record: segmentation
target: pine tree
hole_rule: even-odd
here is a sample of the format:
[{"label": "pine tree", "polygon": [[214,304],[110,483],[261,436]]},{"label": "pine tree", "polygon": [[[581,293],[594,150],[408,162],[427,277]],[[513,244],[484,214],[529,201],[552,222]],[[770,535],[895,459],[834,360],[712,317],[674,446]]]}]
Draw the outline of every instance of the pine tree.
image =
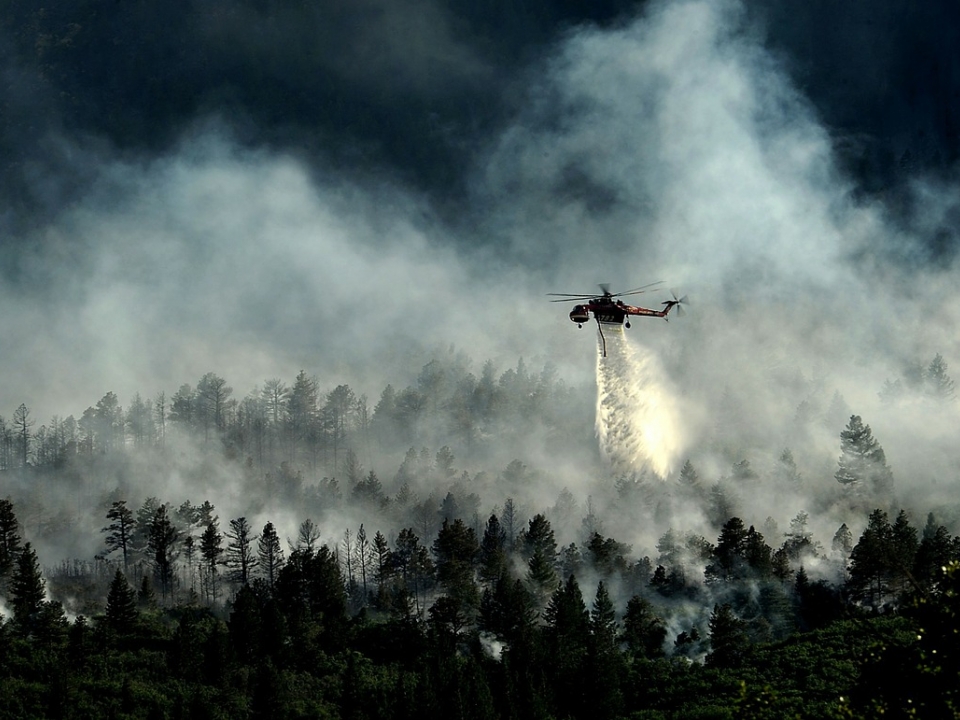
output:
[{"label": "pine tree", "polygon": [[135,524],[133,512],[127,507],[125,500],[117,500],[111,504],[106,516],[110,524],[100,531],[108,534],[105,539],[108,553],[119,550],[123,560],[124,570],[127,571],[129,566],[129,556],[132,549],[132,537]]},{"label": "pine tree", "polygon": [[19,463],[22,468],[27,466],[30,454],[30,446],[33,435],[30,429],[36,422],[30,418],[30,412],[25,404],[21,403],[15,411],[12,420],[15,432],[17,450]]},{"label": "pine tree", "polygon": [[622,708],[621,676],[624,664],[617,646],[618,640],[618,632],[615,610],[604,583],[600,580],[590,614],[590,643],[587,661],[589,696],[593,698],[589,716],[598,720],[612,720],[623,717]]},{"label": "pine tree", "polygon": [[519,548],[521,556],[527,560],[527,580],[538,607],[542,607],[557,583],[556,565],[557,561],[557,548],[554,533],[549,522],[543,514],[537,514],[530,521],[519,539]]},{"label": "pine tree", "polygon": [[753,576],[762,579],[768,579],[773,573],[772,549],[766,543],[762,534],[751,525],[747,532],[744,543],[744,558]]},{"label": "pine tree", "polygon": [[278,573],[283,564],[283,552],[277,532],[271,522],[267,522],[264,526],[258,541],[258,565],[263,576],[267,582],[269,588],[273,588]]},{"label": "pine tree", "polygon": [[420,616],[427,588],[433,577],[434,567],[426,548],[421,545],[419,538],[411,527],[400,531],[396,543],[395,549],[391,555],[390,562],[391,566],[399,577],[403,589],[411,595],[414,600],[416,613]]},{"label": "pine tree", "polygon": [[623,630],[621,638],[628,648],[636,657],[649,658],[656,658],[664,655],[663,645],[667,635],[667,631],[661,619],[654,614],[652,606],[649,601],[639,595],[635,595],[628,601],[623,622]]},{"label": "pine tree", "polygon": [[841,455],[838,461],[839,467],[835,475],[836,480],[845,486],[856,489],[865,488],[875,492],[889,493],[893,486],[893,476],[886,464],[885,454],[879,443],[873,436],[869,425],[864,424],[860,416],[852,415],[846,429],[840,432],[841,448]]},{"label": "pine tree", "polygon": [[298,529],[297,549],[302,549],[310,552],[314,551],[317,542],[320,538],[320,533],[319,529],[313,521],[308,518],[301,523]]},{"label": "pine tree", "polygon": [[926,589],[933,587],[939,579],[941,574],[941,569],[945,567],[959,555],[957,551],[958,543],[950,534],[946,527],[936,523],[932,513],[930,513],[920,542],[915,555],[913,574],[920,586]]},{"label": "pine tree", "polygon": [[947,373],[947,365],[942,356],[938,353],[931,362],[924,374],[925,382],[928,394],[932,397],[942,402],[953,400],[955,397],[955,386],[954,382]]},{"label": "pine tree", "polygon": [[155,579],[160,584],[162,597],[166,599],[168,592],[172,591],[172,584],[175,558],[177,553],[176,546],[181,534],[175,527],[169,517],[167,505],[161,505],[156,511],[150,527],[148,542],[148,546],[154,571]]},{"label": "pine tree", "polygon": [[831,547],[833,551],[840,554],[845,561],[849,556],[853,547],[852,535],[846,523],[843,523],[838,529],[835,534],[832,541]]},{"label": "pine tree", "polygon": [[544,618],[552,636],[558,643],[558,649],[585,650],[590,628],[590,616],[582,597],[582,593],[575,577],[571,575],[553,594],[544,613]]},{"label": "pine tree", "polygon": [[248,584],[257,562],[253,552],[253,541],[257,538],[253,537],[251,528],[245,517],[240,517],[230,521],[230,530],[226,534],[227,543],[225,563],[230,572],[230,581],[242,586]]},{"label": "pine tree", "polygon": [[473,528],[467,528],[461,520],[457,519],[452,524],[445,521],[432,548],[435,557],[437,580],[447,596],[468,614],[476,610],[479,605],[479,595],[474,579],[475,564],[479,553],[479,547]]},{"label": "pine tree", "polygon": [[36,554],[29,542],[24,545],[18,557],[16,566],[10,582],[10,589],[14,628],[23,636],[29,636],[37,630],[45,596],[45,585]]},{"label": "pine tree", "polygon": [[777,478],[783,483],[787,485],[796,485],[800,482],[801,478],[792,452],[789,448],[785,448],[779,457],[776,472]]},{"label": "pine tree", "polygon": [[729,604],[715,605],[709,621],[711,650],[706,659],[706,665],[713,667],[730,668],[738,665],[742,660],[749,646],[749,642],[745,629],[745,623],[734,614]]},{"label": "pine tree", "polygon": [[200,554],[203,559],[202,586],[209,601],[215,602],[218,594],[218,568],[223,552],[222,542],[223,538],[217,527],[216,519],[208,523],[201,537],[200,548]]},{"label": "pine tree", "polygon": [[372,569],[373,557],[370,544],[364,525],[361,523],[356,535],[356,541],[354,545],[354,552],[357,569],[360,575],[360,584],[365,604],[368,593],[368,571]]},{"label": "pine tree", "polygon": [[374,574],[374,579],[377,585],[376,606],[384,610],[390,604],[387,592],[387,586],[392,577],[389,545],[385,536],[379,530],[375,533],[372,545],[372,558]]},{"label": "pine tree", "polygon": [[850,576],[848,585],[854,598],[865,600],[874,607],[879,607],[890,593],[891,571],[892,529],[885,511],[878,509],[871,513],[868,524],[850,555]]},{"label": "pine tree", "polygon": [[890,540],[891,538],[890,558],[892,590],[897,593],[902,593],[912,588],[914,579],[912,574],[919,545],[916,529],[912,527],[905,511],[901,509],[891,527]]},{"label": "pine tree", "polygon": [[598,584],[595,598],[590,615],[590,630],[594,651],[599,655],[611,654],[616,650],[617,634],[617,626],[615,610],[602,579]]},{"label": "pine tree", "polygon": [[152,496],[145,499],[136,512],[130,540],[129,549],[139,555],[149,552],[149,540],[152,524],[156,514],[161,505],[160,499]]},{"label": "pine tree", "polygon": [[502,527],[496,514],[491,514],[487,521],[480,547],[480,580],[488,585],[492,585],[500,576],[506,572],[507,565],[506,542],[506,532]]},{"label": "pine tree", "polygon": [[508,497],[504,504],[503,511],[500,518],[506,537],[506,548],[508,552],[513,550],[517,537],[519,525],[522,521],[513,498]]},{"label": "pine tree", "polygon": [[561,707],[563,715],[574,717],[590,717],[586,705],[589,694],[584,692],[584,679],[592,677],[587,662],[591,642],[590,627],[590,615],[584,603],[581,591],[575,577],[571,575],[553,594],[544,613],[546,623],[545,636],[550,654],[556,692],[556,699],[559,716]]},{"label": "pine tree", "polygon": [[700,490],[700,481],[699,476],[694,467],[691,461],[687,459],[681,468],[679,475],[679,485],[690,490]]},{"label": "pine tree", "polygon": [[724,524],[715,549],[713,555],[714,560],[707,566],[705,573],[708,579],[723,581],[743,577],[745,565],[745,555],[747,532],[741,519],[737,517],[732,517]]},{"label": "pine tree", "polygon": [[144,574],[137,595],[137,601],[140,608],[150,608],[154,607],[156,600],[154,589],[149,575]]},{"label": "pine tree", "polygon": [[112,629],[119,633],[129,632],[135,624],[139,615],[136,593],[130,586],[121,570],[117,569],[109,589],[105,614],[105,620]]},{"label": "pine tree", "polygon": [[18,520],[15,514],[13,503],[8,499],[0,499],[0,580],[8,576],[14,567],[17,558],[22,551]]}]

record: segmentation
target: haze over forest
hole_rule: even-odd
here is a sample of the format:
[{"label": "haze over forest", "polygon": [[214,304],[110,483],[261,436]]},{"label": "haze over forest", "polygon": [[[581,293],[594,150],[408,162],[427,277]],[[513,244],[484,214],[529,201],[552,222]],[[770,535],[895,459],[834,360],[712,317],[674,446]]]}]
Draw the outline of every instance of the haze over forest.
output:
[{"label": "haze over forest", "polygon": [[[360,525],[394,543],[410,527],[426,548],[457,518],[482,538],[490,514],[516,513],[517,537],[537,515],[549,520],[560,548],[586,550],[594,535],[621,543],[625,562],[658,565],[676,532],[695,556],[696,538],[713,542],[733,515],[762,531],[773,552],[805,538],[785,570],[841,588],[849,552],[830,545],[844,526],[856,543],[876,509],[960,534],[958,404],[951,375],[960,365],[959,205],[960,83],[956,13],[947,3],[770,3],[759,0],[472,4],[441,0],[296,3],[282,1],[123,3],[10,0],[1,14],[0,211],[0,485],[69,617],[96,615],[118,557],[104,545],[105,513],[119,500],[145,517],[164,504],[181,511],[179,532],[200,536],[201,503],[211,503],[222,525],[244,516],[257,534],[269,522],[292,553],[305,520],[346,559]],[[637,318],[600,358],[593,324],[578,330],[547,293],[593,293],[600,282],[620,291],[661,280],[636,302],[658,309],[673,287],[691,300],[684,318]],[[693,602],[665,601],[670,638],[706,624],[712,608],[730,598],[705,581],[708,555],[684,557],[702,594]],[[841,434],[866,427],[881,449],[882,479],[845,481]],[[621,611],[638,588],[593,566],[578,574],[589,604],[602,577]],[[200,569],[179,558],[175,601],[201,586]],[[95,574],[98,589],[57,594],[74,574]],[[556,573],[561,581],[576,564],[557,550]],[[227,613],[236,583],[209,604]]]}]

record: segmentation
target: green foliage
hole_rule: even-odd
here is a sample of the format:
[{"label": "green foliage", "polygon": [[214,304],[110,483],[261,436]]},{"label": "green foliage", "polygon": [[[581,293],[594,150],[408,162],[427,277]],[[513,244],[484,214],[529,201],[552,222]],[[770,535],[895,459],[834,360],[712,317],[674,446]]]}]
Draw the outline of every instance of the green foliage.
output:
[{"label": "green foliage", "polygon": [[[107,500],[107,547],[115,553],[91,572],[96,622],[68,621],[60,603],[46,601],[37,558],[22,550],[12,501],[0,501],[0,541],[17,550],[8,594],[15,617],[0,626],[0,691],[17,694],[0,716],[183,717],[375,717],[452,716],[513,718],[784,717],[895,716],[924,701],[932,716],[946,716],[955,703],[956,657],[948,642],[957,631],[955,576],[939,571],[957,558],[959,542],[931,516],[920,537],[904,511],[891,523],[884,511],[875,511],[857,545],[842,525],[829,556],[822,555],[805,511],[796,515],[782,547],[774,551],[754,526],[718,511],[732,507],[731,485],[721,485],[702,508],[718,523],[717,546],[687,529],[669,530],[659,539],[656,571],[648,558],[631,557],[631,547],[601,533],[591,505],[582,535],[558,553],[551,518],[544,512],[530,519],[510,500],[482,526],[478,494],[484,481],[521,486],[538,472],[516,459],[495,479],[465,474],[455,483],[453,450],[410,449],[398,475],[396,501],[388,501],[376,473],[362,474],[350,444],[360,431],[349,403],[341,408],[342,465],[357,475],[351,489],[367,511],[417,526],[386,526],[368,542],[364,523],[343,550],[319,545],[320,533],[341,506],[335,480],[318,481],[311,496],[302,491],[301,463],[323,464],[331,414],[318,413],[315,383],[301,373],[295,395],[280,393],[264,446],[292,459],[278,471],[291,499],[311,497],[323,522],[305,521],[286,561],[275,526],[267,523],[258,539],[242,518],[231,523],[229,558],[238,585],[222,589],[217,582],[225,550],[212,507],[147,499],[135,516],[112,493]],[[410,420],[426,407],[442,415],[453,395],[482,406],[491,424],[526,415],[549,394],[549,379],[537,378],[520,364],[500,378],[473,379],[442,363],[431,365],[405,396]],[[191,390],[189,429],[207,428],[211,436],[236,420],[232,411],[216,421],[216,403],[201,407]],[[177,532],[203,527],[197,564],[178,555]],[[688,462],[684,489],[663,494],[662,507],[701,496]],[[564,532],[576,527],[574,496],[563,492],[554,508]],[[139,602],[118,566],[123,554],[142,579]],[[252,457],[236,466],[252,484],[263,480]],[[815,557],[818,572],[849,570],[849,580],[812,579]],[[440,478],[451,486],[423,499],[413,494]],[[578,583],[600,581],[589,612]],[[734,467],[743,485],[759,482],[745,461]],[[244,439],[223,429],[229,458]],[[890,675],[909,679],[911,690],[882,685]],[[186,595],[183,579],[199,576],[199,595]],[[768,539],[781,536],[770,521],[762,527]],[[114,437],[111,454],[126,452]]]},{"label": "green foliage", "polygon": [[631,653],[637,658],[658,658],[664,655],[664,642],[668,633],[661,618],[657,617],[650,602],[639,595],[635,595],[628,601],[623,622],[623,630],[621,638]]},{"label": "green foliage", "polygon": [[889,493],[893,486],[892,474],[886,463],[885,453],[879,443],[873,436],[869,425],[864,424],[860,416],[852,415],[846,428],[840,433],[841,451],[835,478],[842,485],[856,489],[862,489],[870,492]]},{"label": "green foliage", "polygon": [[10,590],[14,629],[22,636],[30,636],[39,630],[45,594],[44,584],[36,554],[28,541],[19,554],[10,583]]},{"label": "green foliage", "polygon": [[129,585],[123,573],[118,568],[108,591],[104,620],[116,632],[122,634],[132,630],[139,614],[137,606],[136,592]]},{"label": "green foliage", "polygon": [[17,519],[12,501],[8,499],[0,499],[0,581],[7,577],[13,569],[17,558],[21,552],[21,539],[19,531],[19,523]]}]

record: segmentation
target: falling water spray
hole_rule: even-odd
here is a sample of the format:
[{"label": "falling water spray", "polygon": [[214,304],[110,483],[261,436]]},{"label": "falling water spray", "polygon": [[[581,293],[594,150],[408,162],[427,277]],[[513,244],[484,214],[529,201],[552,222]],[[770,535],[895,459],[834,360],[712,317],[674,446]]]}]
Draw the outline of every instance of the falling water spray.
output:
[{"label": "falling water spray", "polygon": [[[635,476],[648,471],[664,479],[673,472],[682,451],[678,400],[656,355],[629,343],[620,325],[603,325],[603,337],[598,337],[596,430],[602,455],[617,475]],[[604,337],[606,352],[604,356]]]}]

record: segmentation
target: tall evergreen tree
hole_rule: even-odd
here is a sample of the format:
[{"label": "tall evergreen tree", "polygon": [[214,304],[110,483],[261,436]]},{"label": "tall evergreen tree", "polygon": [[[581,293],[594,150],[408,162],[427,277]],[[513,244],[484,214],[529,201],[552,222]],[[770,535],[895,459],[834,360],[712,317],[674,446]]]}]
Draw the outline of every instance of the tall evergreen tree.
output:
[{"label": "tall evergreen tree", "polygon": [[699,476],[691,460],[687,459],[681,468],[678,479],[680,486],[691,491],[695,491],[699,490],[701,485]]},{"label": "tall evergreen tree", "polygon": [[18,557],[16,566],[10,582],[10,592],[14,627],[19,634],[26,636],[33,634],[38,629],[45,596],[45,585],[36,554],[28,541],[23,547]]},{"label": "tall evergreen tree", "polygon": [[636,657],[651,658],[656,658],[664,655],[663,645],[667,634],[666,628],[662,620],[656,616],[649,601],[639,595],[635,595],[628,601],[623,622],[623,630],[621,638],[628,648]]},{"label": "tall evergreen tree", "polygon": [[356,535],[354,546],[354,552],[356,569],[359,576],[359,583],[363,596],[363,602],[366,603],[368,591],[368,573],[372,569],[373,557],[371,546],[363,523],[361,523]]},{"label": "tall evergreen tree", "polygon": [[21,537],[19,531],[19,523],[15,513],[13,503],[8,499],[0,499],[0,580],[8,576],[12,570],[21,550]]},{"label": "tall evergreen tree", "polygon": [[317,542],[320,538],[320,532],[318,526],[309,518],[301,522],[298,528],[298,536],[296,546],[297,549],[302,549],[311,552],[315,550]]},{"label": "tall evergreen tree", "polygon": [[891,588],[893,592],[900,594],[912,589],[915,579],[912,574],[919,545],[916,529],[910,524],[908,515],[904,510],[900,510],[890,530],[890,537],[891,543],[890,552]]},{"label": "tall evergreen tree", "polygon": [[269,587],[273,588],[278,573],[283,563],[284,557],[278,534],[271,522],[266,522],[258,540],[258,566]]},{"label": "tall evergreen tree", "polygon": [[413,597],[417,614],[421,614],[423,610],[422,604],[425,600],[426,591],[433,578],[434,566],[427,550],[420,542],[419,538],[412,528],[405,528],[399,534],[395,545],[395,549],[391,556],[391,565],[402,584],[402,588]]},{"label": "tall evergreen tree", "polygon": [[148,542],[148,547],[154,571],[155,580],[160,584],[162,597],[166,599],[168,593],[172,591],[172,583],[174,572],[174,563],[177,553],[177,544],[181,534],[176,528],[169,516],[167,505],[163,504],[157,509],[150,527]]},{"label": "tall evergreen tree", "polygon": [[730,604],[715,605],[709,621],[711,650],[706,659],[707,666],[726,668],[736,667],[742,660],[749,646],[749,641],[745,628],[745,623],[734,615]]},{"label": "tall evergreen tree", "polygon": [[26,467],[30,456],[30,445],[33,434],[31,429],[36,422],[30,418],[30,412],[26,405],[21,403],[14,412],[13,419],[13,425],[15,434],[19,463],[20,467]]},{"label": "tall evergreen tree", "polygon": [[928,394],[932,397],[942,402],[953,400],[955,397],[955,383],[947,373],[947,365],[941,354],[937,353],[924,373],[925,382]]},{"label": "tall evergreen tree", "polygon": [[544,613],[546,624],[545,634],[553,668],[556,697],[556,713],[578,717],[588,717],[586,704],[590,692],[584,692],[584,679],[589,676],[586,665],[591,641],[590,628],[590,615],[584,602],[580,588],[575,576],[571,575],[552,595]]},{"label": "tall evergreen tree", "polygon": [[874,607],[881,606],[890,593],[891,571],[892,529],[885,511],[878,509],[871,513],[868,524],[850,555],[850,574],[848,585],[854,598],[864,600]]},{"label": "tall evergreen tree", "polygon": [[105,614],[105,621],[113,630],[119,633],[129,632],[134,626],[139,615],[137,604],[136,593],[128,583],[122,571],[118,568],[111,583],[108,593]]},{"label": "tall evergreen tree", "polygon": [[152,524],[161,503],[157,497],[152,496],[145,499],[136,512],[129,549],[138,556],[149,553],[149,541]]},{"label": "tall evergreen tree", "polygon": [[288,436],[294,447],[300,450],[313,450],[319,440],[318,429],[318,390],[316,381],[306,375],[305,371],[301,370],[298,374],[292,387],[287,405],[288,409]]},{"label": "tall evergreen tree", "polygon": [[527,580],[538,608],[542,608],[557,584],[558,580],[556,569],[557,563],[557,545],[551,524],[543,514],[536,514],[528,523],[528,527],[522,532],[518,542],[519,551],[522,557],[527,560]]},{"label": "tall evergreen tree", "polygon": [[853,547],[853,542],[852,535],[846,523],[843,523],[836,532],[833,538],[831,545],[832,550],[840,554],[845,561],[849,556]]},{"label": "tall evergreen tree", "polygon": [[132,550],[133,535],[135,524],[133,512],[127,507],[125,500],[118,500],[113,502],[106,515],[109,523],[101,532],[107,533],[105,540],[108,553],[119,550],[121,554],[125,571],[129,569],[129,557]]},{"label": "tall evergreen tree", "polygon": [[206,527],[201,537],[200,546],[200,553],[203,560],[203,570],[201,574],[202,586],[209,601],[216,601],[218,588],[218,569],[223,553],[222,536],[217,527],[216,518],[212,521],[207,523]]},{"label": "tall evergreen tree", "polygon": [[435,559],[437,580],[447,597],[469,617],[479,608],[479,594],[474,578],[476,563],[479,552],[479,546],[473,529],[466,527],[462,520],[458,519],[452,523],[444,522],[432,548]]},{"label": "tall evergreen tree", "polygon": [[506,571],[507,565],[506,540],[506,534],[495,512],[488,518],[480,546],[480,568],[479,572],[481,581],[488,585],[492,584]]},{"label": "tall evergreen tree", "polygon": [[749,526],[744,542],[744,559],[752,576],[762,579],[769,578],[773,572],[772,549],[766,543],[762,534],[755,530],[754,526]]},{"label": "tall evergreen tree", "polygon": [[615,609],[602,579],[598,584],[595,599],[590,614],[590,631],[594,652],[598,655],[607,655],[615,653],[618,635]]},{"label": "tall evergreen tree", "polygon": [[869,425],[864,424],[860,416],[852,415],[846,428],[840,433],[841,447],[841,455],[838,462],[839,467],[835,475],[836,480],[845,486],[857,489],[863,488],[873,492],[889,493],[893,486],[893,476],[886,463],[885,454],[879,443],[873,436]]},{"label": "tall evergreen tree", "polygon": [[252,574],[257,562],[253,549],[253,543],[256,538],[253,536],[252,529],[245,517],[240,517],[230,521],[230,530],[226,533],[227,545],[225,555],[225,564],[229,571],[230,581],[242,586],[250,582]]},{"label": "tall evergreen tree", "polygon": [[590,616],[583,599],[581,590],[575,576],[571,575],[564,584],[558,587],[552,595],[544,614],[544,618],[553,636],[564,640],[564,644],[568,643],[582,649],[586,647],[590,624]]},{"label": "tall evergreen tree", "polygon": [[737,517],[732,517],[724,524],[715,549],[713,553],[713,561],[707,567],[705,572],[708,579],[719,580],[723,581],[743,577],[746,563],[745,556],[748,533],[741,519]]},{"label": "tall evergreen tree", "polygon": [[960,545],[950,534],[945,526],[936,524],[931,512],[915,555],[913,575],[920,586],[928,590],[936,585],[941,575],[941,569],[960,558]]}]

